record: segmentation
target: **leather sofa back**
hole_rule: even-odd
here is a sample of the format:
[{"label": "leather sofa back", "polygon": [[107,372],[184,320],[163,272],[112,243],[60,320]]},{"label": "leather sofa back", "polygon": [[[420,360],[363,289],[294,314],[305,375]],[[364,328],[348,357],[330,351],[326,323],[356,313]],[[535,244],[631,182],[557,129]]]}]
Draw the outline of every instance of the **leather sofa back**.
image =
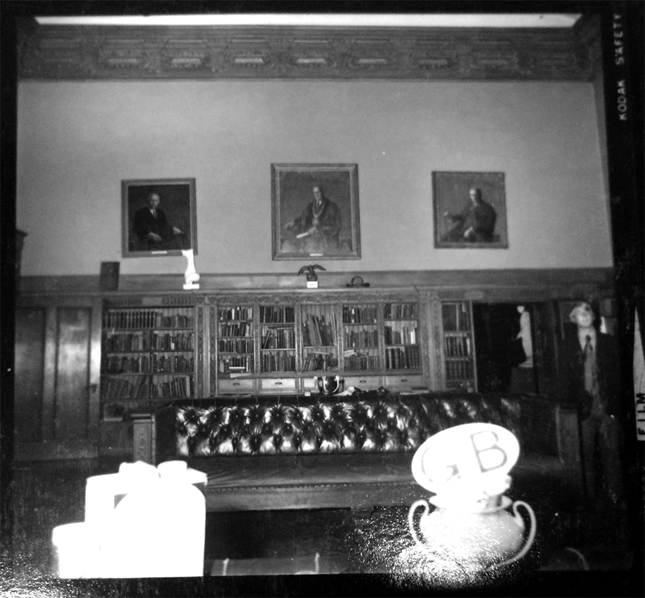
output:
[{"label": "leather sofa back", "polygon": [[197,457],[266,454],[286,454],[392,452],[414,451],[428,437],[446,428],[471,422],[485,422],[501,425],[520,437],[520,398],[470,394],[437,393],[395,394],[381,391],[359,391],[350,396],[322,398],[318,396],[261,396],[248,398],[184,401],[174,403],[176,450],[178,456]]}]

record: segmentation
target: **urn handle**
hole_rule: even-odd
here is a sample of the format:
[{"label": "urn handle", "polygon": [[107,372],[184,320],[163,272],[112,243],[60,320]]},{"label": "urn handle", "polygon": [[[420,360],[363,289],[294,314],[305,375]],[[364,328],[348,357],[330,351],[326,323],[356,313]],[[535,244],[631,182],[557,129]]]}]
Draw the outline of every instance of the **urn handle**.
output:
[{"label": "urn handle", "polygon": [[530,527],[527,539],[522,549],[517,554],[503,562],[493,565],[493,567],[502,567],[518,560],[524,556],[532,546],[537,531],[536,518],[533,510],[529,504],[523,501],[515,501],[512,506],[515,519],[519,528],[523,531],[524,527],[524,523],[520,515],[517,511],[518,507],[524,507],[529,516],[530,522]]},{"label": "urn handle", "polygon": [[414,540],[417,545],[422,546],[423,544],[419,537],[415,528],[414,521],[414,516],[415,510],[419,507],[423,507],[425,512],[422,516],[426,515],[430,509],[430,503],[425,499],[419,499],[412,504],[409,510],[408,516],[408,520],[410,532]]}]

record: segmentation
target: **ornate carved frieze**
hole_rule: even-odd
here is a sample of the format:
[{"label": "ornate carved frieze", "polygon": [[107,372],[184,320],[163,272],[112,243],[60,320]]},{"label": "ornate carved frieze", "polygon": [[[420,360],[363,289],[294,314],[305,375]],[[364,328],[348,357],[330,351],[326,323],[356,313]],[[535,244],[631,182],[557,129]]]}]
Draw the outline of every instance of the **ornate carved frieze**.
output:
[{"label": "ornate carved frieze", "polygon": [[597,44],[593,26],[585,25],[581,28],[532,30],[493,29],[399,29],[279,28],[131,27],[39,26],[20,29],[19,76],[23,79],[165,79],[182,78],[205,79],[283,78],[304,79],[525,79],[586,80],[593,76],[597,62],[591,58]]}]

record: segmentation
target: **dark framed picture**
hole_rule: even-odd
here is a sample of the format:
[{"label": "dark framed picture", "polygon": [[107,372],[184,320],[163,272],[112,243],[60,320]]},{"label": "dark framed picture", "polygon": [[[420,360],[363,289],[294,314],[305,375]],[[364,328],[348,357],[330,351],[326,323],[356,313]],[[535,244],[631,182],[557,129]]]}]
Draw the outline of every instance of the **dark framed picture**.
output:
[{"label": "dark framed picture", "polygon": [[272,224],[273,260],[295,260],[310,257],[322,257],[326,259],[361,259],[358,192],[358,169],[356,164],[273,164],[271,168],[272,188]]},{"label": "dark framed picture", "polygon": [[195,178],[167,179],[122,180],[122,257],[147,257],[181,255],[182,250],[192,249],[197,254]]},{"label": "dark framed picture", "polygon": [[435,248],[508,248],[507,215],[505,193],[505,174],[498,172],[448,172],[433,172],[433,191],[435,230]]}]

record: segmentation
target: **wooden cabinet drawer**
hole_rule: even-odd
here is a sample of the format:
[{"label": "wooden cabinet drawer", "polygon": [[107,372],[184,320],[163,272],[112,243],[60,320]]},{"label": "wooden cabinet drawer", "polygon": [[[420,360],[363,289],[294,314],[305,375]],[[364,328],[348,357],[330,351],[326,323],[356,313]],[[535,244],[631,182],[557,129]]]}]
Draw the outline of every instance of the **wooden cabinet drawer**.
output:
[{"label": "wooden cabinet drawer", "polygon": [[408,389],[415,387],[426,386],[422,375],[389,375],[385,377],[384,387],[388,389]]},{"label": "wooden cabinet drawer", "polygon": [[255,380],[251,379],[238,379],[232,378],[230,379],[220,379],[218,382],[218,393],[222,394],[231,393],[247,393],[255,391]]},{"label": "wooden cabinet drawer", "polygon": [[362,376],[358,375],[352,375],[350,376],[344,376],[345,383],[344,384],[344,389],[346,390],[353,387],[363,390],[373,390],[378,389],[381,384],[381,376],[367,375]]},{"label": "wooden cabinet drawer", "polygon": [[260,387],[261,391],[284,392],[294,392],[296,389],[296,378],[266,378],[264,379],[260,379]]}]

